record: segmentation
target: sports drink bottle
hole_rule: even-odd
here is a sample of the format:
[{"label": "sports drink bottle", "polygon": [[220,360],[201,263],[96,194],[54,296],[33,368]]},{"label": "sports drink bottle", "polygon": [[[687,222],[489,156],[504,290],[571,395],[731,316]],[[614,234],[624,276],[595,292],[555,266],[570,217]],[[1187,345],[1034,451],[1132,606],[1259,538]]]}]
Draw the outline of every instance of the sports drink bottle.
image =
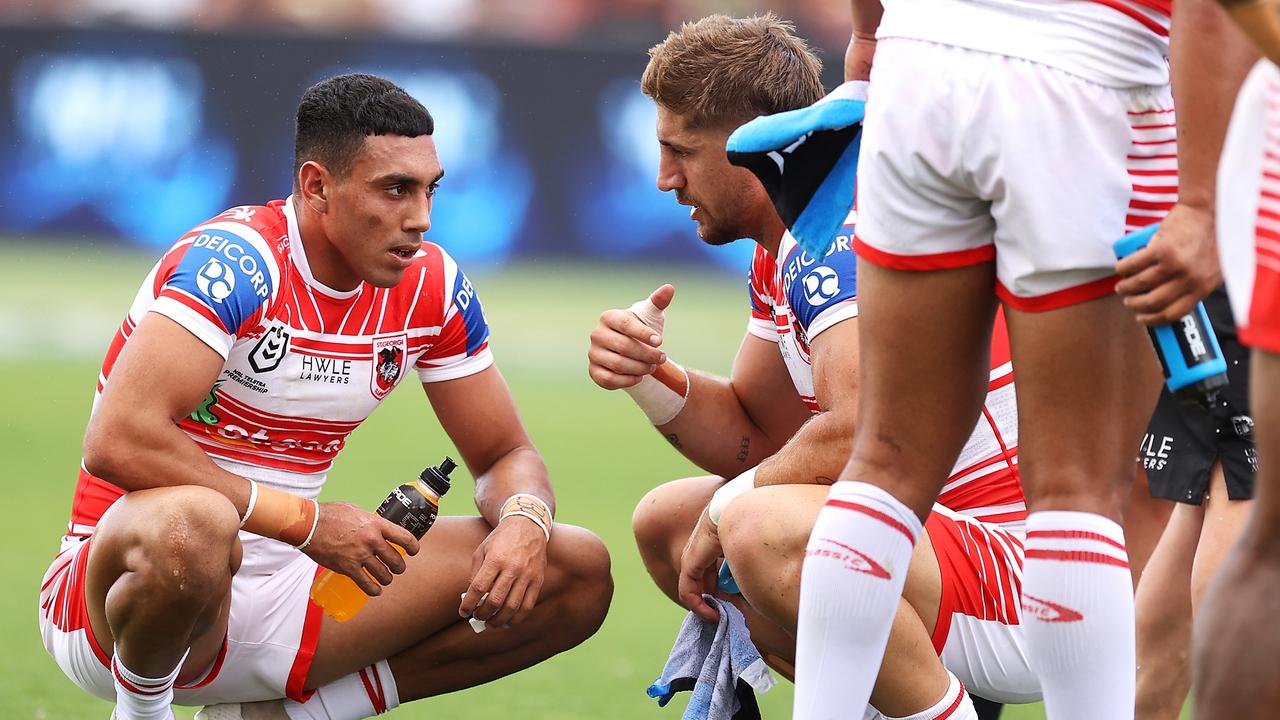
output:
[{"label": "sports drink bottle", "polygon": [[[449,475],[457,466],[451,458],[446,457],[439,466],[426,468],[414,482],[401,485],[394,489],[377,509],[376,513],[410,531],[416,538],[421,539],[433,524],[437,517],[440,499],[451,487]],[[355,582],[345,575],[324,568],[317,576],[312,586],[310,596],[328,614],[339,622],[346,622],[363,608],[369,597]],[[398,546],[394,547],[403,555],[404,551]]]},{"label": "sports drink bottle", "polygon": [[[1186,315],[1171,324],[1146,328],[1162,367],[1168,389],[1183,399],[1197,401],[1206,406],[1212,405],[1220,389],[1227,385],[1227,365],[1215,333],[1208,319],[1204,305],[1201,301]],[[1116,257],[1122,259],[1145,247],[1159,227],[1159,223],[1150,225],[1124,236],[1113,245]]]}]

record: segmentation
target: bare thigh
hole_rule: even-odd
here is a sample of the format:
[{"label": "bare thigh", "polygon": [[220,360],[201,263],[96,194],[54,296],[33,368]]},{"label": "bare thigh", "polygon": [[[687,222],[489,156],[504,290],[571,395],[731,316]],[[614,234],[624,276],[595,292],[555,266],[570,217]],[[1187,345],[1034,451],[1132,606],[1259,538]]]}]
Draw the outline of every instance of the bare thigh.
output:
[{"label": "bare thigh", "polygon": [[1157,399],[1161,376],[1153,351],[1143,331],[1117,297],[1107,297],[1044,313],[1028,313],[1005,308],[1016,375],[1019,422],[1019,464],[1031,511],[1068,510],[1096,513],[1120,523],[1133,476],[1134,456]]}]

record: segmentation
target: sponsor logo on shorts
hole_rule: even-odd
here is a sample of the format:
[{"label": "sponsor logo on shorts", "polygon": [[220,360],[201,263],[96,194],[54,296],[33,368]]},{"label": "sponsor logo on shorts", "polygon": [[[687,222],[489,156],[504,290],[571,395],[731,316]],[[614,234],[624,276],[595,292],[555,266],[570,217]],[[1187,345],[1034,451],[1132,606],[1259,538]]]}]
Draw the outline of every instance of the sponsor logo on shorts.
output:
[{"label": "sponsor logo on shorts", "polygon": [[1022,608],[1025,613],[1043,622],[1076,622],[1084,619],[1083,615],[1079,612],[1055,603],[1022,593]]},{"label": "sponsor logo on shorts", "polygon": [[887,580],[891,578],[890,573],[880,564],[864,553],[838,541],[828,538],[818,538],[816,543],[819,547],[812,547],[806,551],[806,557],[829,558],[843,564],[846,570],[870,575],[879,578]]},{"label": "sponsor logo on shorts", "polygon": [[1173,450],[1174,438],[1170,436],[1147,433],[1144,437],[1140,449],[1141,454],[1140,459],[1145,470],[1163,470],[1169,462]]}]

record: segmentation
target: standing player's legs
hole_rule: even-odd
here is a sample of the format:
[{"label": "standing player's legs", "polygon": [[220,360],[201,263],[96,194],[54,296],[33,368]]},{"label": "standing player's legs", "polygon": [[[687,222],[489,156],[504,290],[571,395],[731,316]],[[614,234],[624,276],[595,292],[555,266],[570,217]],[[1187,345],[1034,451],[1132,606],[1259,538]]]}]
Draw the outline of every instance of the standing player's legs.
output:
[{"label": "standing player's legs", "polygon": [[1136,590],[1147,564],[1150,560],[1174,511],[1174,503],[1169,500],[1152,496],[1149,488],[1147,474],[1139,464],[1125,512],[1124,529],[1133,585]]},{"label": "standing player's legs", "polygon": [[1029,502],[1023,594],[1024,616],[1033,666],[1041,678],[1050,717],[1123,717],[1132,716],[1135,678],[1133,591],[1120,523],[1133,472],[1134,455],[1157,396],[1160,374],[1147,338],[1117,297],[1110,296],[1044,313],[1006,312],[1018,388],[1020,467]]},{"label": "standing player's legs", "polygon": [[137,491],[120,498],[102,517],[92,537],[85,578],[84,597],[91,630],[97,642],[112,657],[117,699],[116,716],[124,720],[135,718],[168,718],[174,680],[200,673],[212,663],[221,648],[228,621],[231,578],[240,564],[239,519],[229,500],[214,490],[195,486]]},{"label": "standing player's legs", "polygon": [[1238,544],[1227,557],[1202,602],[1194,631],[1193,670],[1195,717],[1201,720],[1220,718],[1238,720],[1274,718],[1280,703],[1280,684],[1276,680],[1276,668],[1280,666],[1280,633],[1274,619],[1275,598],[1280,597],[1280,405],[1275,394],[1280,385],[1280,354],[1256,349],[1252,355],[1251,402],[1259,461],[1254,505]]},{"label": "standing player's legs", "polygon": [[995,310],[993,264],[985,263],[954,269],[923,272],[894,270],[876,266],[860,257],[859,398],[853,453],[815,523],[803,567],[797,640],[796,719],[843,717],[849,707],[862,707],[870,696],[922,523],[972,431],[987,389],[990,339]]}]

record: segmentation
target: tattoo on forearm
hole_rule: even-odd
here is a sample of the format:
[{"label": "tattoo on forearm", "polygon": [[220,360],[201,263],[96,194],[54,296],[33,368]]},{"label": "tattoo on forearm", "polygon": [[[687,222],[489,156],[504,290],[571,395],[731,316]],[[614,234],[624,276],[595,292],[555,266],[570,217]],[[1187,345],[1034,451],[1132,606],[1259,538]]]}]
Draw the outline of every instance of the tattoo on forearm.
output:
[{"label": "tattoo on forearm", "polygon": [[674,447],[678,449],[682,448],[682,445],[678,436],[678,434],[674,433],[664,434],[665,439]]},{"label": "tattoo on forearm", "polygon": [[744,436],[742,439],[737,457],[738,462],[743,463],[747,461],[749,453],[750,439],[748,436]]}]

